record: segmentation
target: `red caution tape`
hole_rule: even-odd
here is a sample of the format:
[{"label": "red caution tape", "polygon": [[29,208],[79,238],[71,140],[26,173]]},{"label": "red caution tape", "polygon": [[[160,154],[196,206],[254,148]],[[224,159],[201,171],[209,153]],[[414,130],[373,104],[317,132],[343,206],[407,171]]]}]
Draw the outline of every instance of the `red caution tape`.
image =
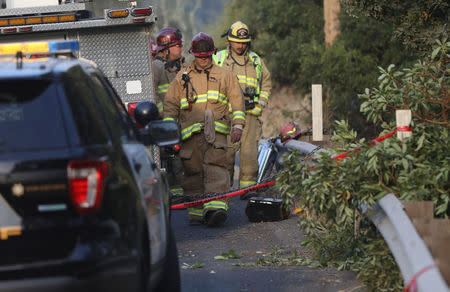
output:
[{"label": "red caution tape", "polygon": [[[378,142],[381,142],[394,135],[397,131],[401,132],[401,131],[405,132],[406,131],[412,131],[412,128],[411,128],[407,126],[399,126],[393,131],[382,136],[376,138],[372,140],[370,146],[374,145]],[[332,160],[344,159],[345,158],[349,157],[354,154],[360,151],[360,149],[358,148],[354,149],[354,150],[342,153],[332,158]]]},{"label": "red caution tape", "polygon": [[407,126],[398,126],[396,129],[397,131],[402,132],[411,132],[412,130],[412,128]]},{"label": "red caution tape", "polygon": [[[240,195],[264,187],[274,185],[275,181],[259,184],[243,189],[227,193],[213,197],[207,198],[200,200],[196,201],[177,204],[170,207],[172,209],[180,209],[194,206],[203,204],[207,202],[219,199]],[[371,141],[371,145],[375,145],[377,142],[381,142],[394,135],[398,131],[412,131],[411,127],[405,126],[400,126],[393,131],[385,135],[376,138]],[[361,149],[357,148],[351,151],[345,152],[332,158],[332,160],[344,159],[360,151]]]},{"label": "red caution tape", "polygon": [[170,209],[180,209],[194,206],[203,204],[207,202],[219,199],[235,196],[239,195],[256,190],[263,187],[270,186],[275,184],[275,181],[272,181],[268,182],[259,184],[235,191],[234,191],[220,195],[214,197],[206,198],[201,200],[190,202],[182,203],[174,205],[171,206]]},{"label": "red caution tape", "polygon": [[404,292],[413,292],[417,291],[417,279],[423,274],[429,270],[436,267],[433,265],[429,265],[422,269],[413,276],[407,285],[404,290]]}]

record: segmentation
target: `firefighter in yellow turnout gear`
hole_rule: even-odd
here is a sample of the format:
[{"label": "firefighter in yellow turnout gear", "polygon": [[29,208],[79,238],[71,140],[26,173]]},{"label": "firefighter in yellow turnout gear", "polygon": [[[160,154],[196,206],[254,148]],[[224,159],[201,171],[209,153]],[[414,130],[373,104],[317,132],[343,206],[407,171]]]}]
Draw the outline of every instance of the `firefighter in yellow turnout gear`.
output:
[{"label": "firefighter in yellow turnout gear", "polygon": [[271,90],[271,81],[270,74],[263,61],[256,53],[250,50],[250,45],[251,39],[247,25],[239,21],[232,24],[226,35],[227,37],[228,49],[218,52],[213,58],[216,64],[221,67],[230,70],[237,75],[240,87],[243,93],[245,99],[246,117],[246,123],[241,140],[237,143],[229,143],[227,156],[228,166],[231,178],[233,178],[234,172],[234,165],[236,152],[240,149],[239,188],[247,187],[256,183],[258,172],[258,142],[261,137],[262,127],[262,123],[260,117],[264,108],[268,103]]},{"label": "firefighter in yellow turnout gear", "polygon": [[[191,51],[196,59],[183,72],[179,72],[169,88],[164,100],[164,119],[174,119],[178,121],[181,127],[182,141],[180,156],[182,160],[184,171],[181,182],[186,195],[222,192],[228,191],[230,186],[230,178],[226,166],[227,138],[229,134],[233,143],[240,140],[245,122],[244,103],[237,79],[233,73],[214,65],[211,57],[216,51],[213,40],[210,36],[204,33],[199,33],[193,37]],[[203,222],[210,226],[218,226],[227,219],[228,199],[215,200],[196,207],[188,208],[188,216],[191,223]]]},{"label": "firefighter in yellow turnout gear", "polygon": [[[183,45],[183,41],[181,33],[177,28],[167,27],[159,31],[156,39],[155,54],[152,64],[154,84],[156,95],[156,102],[158,109],[158,111],[162,116],[164,99],[170,85],[170,84],[180,70],[185,68],[184,57],[182,57]],[[172,203],[182,202],[184,193],[180,183],[180,179],[183,171],[180,158],[177,155],[168,153],[162,149],[161,154],[161,159],[170,159],[172,164],[172,169],[171,173],[168,173],[168,181],[172,198]],[[176,155],[173,157],[169,156]]]}]

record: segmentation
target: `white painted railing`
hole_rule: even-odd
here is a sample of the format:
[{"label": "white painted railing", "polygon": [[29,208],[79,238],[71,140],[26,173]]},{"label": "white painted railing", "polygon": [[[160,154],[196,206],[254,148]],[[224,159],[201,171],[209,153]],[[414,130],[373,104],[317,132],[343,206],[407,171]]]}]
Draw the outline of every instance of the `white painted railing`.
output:
[{"label": "white painted railing", "polygon": [[[442,292],[448,292],[449,288],[444,280],[435,263],[428,249],[416,230],[413,224],[405,212],[402,204],[393,194],[389,194],[381,198],[370,210],[363,206],[363,210],[371,219],[383,236],[393,255],[401,272],[406,287],[411,287],[410,291],[427,292],[425,291]],[[415,285],[416,289],[411,288]]]}]

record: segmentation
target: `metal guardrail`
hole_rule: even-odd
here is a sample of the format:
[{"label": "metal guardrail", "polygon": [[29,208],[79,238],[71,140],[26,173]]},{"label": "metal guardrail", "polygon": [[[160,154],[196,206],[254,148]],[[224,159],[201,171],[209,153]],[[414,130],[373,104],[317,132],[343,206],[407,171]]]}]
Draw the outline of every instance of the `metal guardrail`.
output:
[{"label": "metal guardrail", "polygon": [[405,212],[403,205],[394,194],[389,194],[378,200],[370,209],[365,206],[362,209],[371,219],[383,236],[393,255],[401,272],[406,287],[415,285],[416,289],[411,291],[416,291],[423,292],[427,291],[440,292],[448,292],[449,288],[438,269],[428,249],[416,230],[413,224]]},{"label": "metal guardrail", "polygon": [[[424,242],[417,232],[412,222],[405,212],[403,205],[394,194],[388,194],[377,201],[377,203],[369,208],[366,206],[361,206],[362,211],[367,214],[383,236],[393,255],[401,272],[405,286],[405,291],[411,291],[426,292],[430,291],[437,292],[448,292],[450,290],[437,267],[431,254]],[[317,149],[317,146],[306,142],[293,140],[283,145],[278,139],[275,144],[280,148],[283,147],[300,151],[306,154],[319,151],[327,151],[324,149]]]},{"label": "metal guardrail", "polygon": [[315,152],[319,152],[326,151],[325,149],[321,148],[320,147],[320,146],[315,145],[302,141],[295,140],[291,140],[283,144],[280,140],[281,139],[277,139],[276,142],[276,146],[280,148],[285,148],[297,150],[307,155],[311,153],[315,156]]}]

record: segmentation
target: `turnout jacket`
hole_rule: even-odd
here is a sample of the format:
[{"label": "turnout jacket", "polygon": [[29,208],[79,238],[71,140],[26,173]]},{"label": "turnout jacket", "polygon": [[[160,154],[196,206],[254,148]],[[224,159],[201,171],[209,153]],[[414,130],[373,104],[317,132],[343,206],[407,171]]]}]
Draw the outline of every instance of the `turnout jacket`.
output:
[{"label": "turnout jacket", "polygon": [[[152,62],[153,75],[154,85],[156,96],[155,102],[158,108],[159,113],[162,114],[163,110],[164,97],[168,90],[170,84],[177,74],[179,70],[175,63],[171,64],[165,61],[161,57],[156,57]],[[186,67],[185,63],[183,58],[178,60],[181,70]]]},{"label": "turnout jacket", "polygon": [[228,49],[217,52],[213,57],[214,61],[218,66],[229,70],[236,74],[239,81],[239,85],[244,93],[246,87],[254,87],[256,94],[253,99],[256,104],[253,109],[246,110],[246,113],[258,116],[262,115],[262,108],[268,104],[272,86],[270,73],[260,56],[250,50],[242,56],[237,56]]},{"label": "turnout jacket", "polygon": [[[200,132],[204,128],[205,112],[208,108],[213,112],[215,131],[227,135],[230,133],[232,126],[239,125],[244,126],[245,122],[244,104],[242,94],[236,76],[230,71],[221,68],[213,64],[209,69],[203,70],[196,69],[194,63],[187,67],[185,71],[180,71],[171,84],[166,94],[164,101],[164,110],[163,115],[164,119],[174,119],[178,121],[181,128],[182,140],[186,140],[196,132]],[[183,73],[186,73],[189,78],[189,82],[185,82],[182,78]]]}]

